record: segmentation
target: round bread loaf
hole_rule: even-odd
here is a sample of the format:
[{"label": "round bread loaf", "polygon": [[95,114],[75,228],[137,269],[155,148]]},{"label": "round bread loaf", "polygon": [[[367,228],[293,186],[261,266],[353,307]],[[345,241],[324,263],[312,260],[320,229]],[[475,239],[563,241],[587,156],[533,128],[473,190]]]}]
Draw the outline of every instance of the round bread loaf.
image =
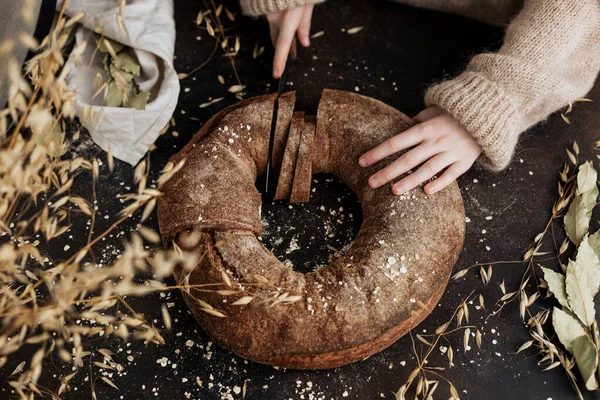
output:
[{"label": "round bread loaf", "polygon": [[[358,361],[384,349],[421,322],[433,309],[441,297],[463,245],[465,218],[461,194],[456,183],[430,197],[420,187],[396,198],[387,185],[373,191],[367,184],[369,175],[396,159],[392,156],[369,168],[361,168],[357,162],[360,155],[389,137],[407,129],[413,122],[404,114],[374,99],[347,92],[324,90],[315,120],[308,117],[287,142],[294,102],[294,93],[284,95],[280,100],[273,163],[275,169],[281,168],[288,146],[296,159],[294,187],[290,191],[291,167],[285,164],[285,186],[279,193],[294,194],[303,201],[310,192],[310,174],[322,172],[335,174],[358,195],[363,211],[363,222],[356,238],[343,255],[330,264],[307,274],[297,272],[280,262],[261,242],[261,198],[254,185],[256,178],[265,173],[270,125],[274,101],[273,95],[253,98],[223,110],[210,120],[183,150],[171,159],[176,162],[185,157],[186,165],[161,188],[164,194],[159,201],[158,214],[161,233],[166,247],[175,241],[187,251],[197,252],[200,261],[192,271],[180,271],[175,275],[180,284],[190,286],[183,291],[187,303],[204,330],[219,344],[250,360],[276,366],[300,369],[327,369]],[[198,285],[214,284],[217,289],[227,289],[224,280],[240,292],[230,297],[201,289]],[[227,316],[219,317],[205,311],[209,303]],[[254,299],[244,306],[231,304],[245,295]],[[183,240],[183,235],[195,231],[196,241]],[[300,114],[296,114],[294,125],[302,123]]]}]

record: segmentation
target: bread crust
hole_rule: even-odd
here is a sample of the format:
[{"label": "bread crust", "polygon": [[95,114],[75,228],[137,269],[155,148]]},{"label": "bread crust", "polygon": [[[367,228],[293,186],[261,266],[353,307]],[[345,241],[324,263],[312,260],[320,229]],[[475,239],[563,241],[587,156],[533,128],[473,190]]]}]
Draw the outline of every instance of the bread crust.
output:
[{"label": "bread crust", "polygon": [[[419,187],[400,197],[393,196],[388,186],[374,190],[368,187],[367,179],[370,174],[393,161],[398,156],[390,157],[369,168],[360,168],[357,162],[360,155],[389,137],[410,127],[413,123],[406,115],[376,100],[348,92],[324,90],[319,106],[312,146],[311,167],[314,172],[333,172],[356,193],[363,208],[363,223],[357,237],[342,256],[329,265],[306,274],[299,273],[281,263],[259,240],[255,224],[261,222],[253,199],[257,189],[250,187],[260,170],[259,149],[230,146],[236,159],[221,158],[240,176],[240,189],[225,188],[218,179],[211,188],[212,195],[220,199],[223,211],[195,204],[206,215],[210,211],[211,226],[183,223],[177,226],[178,232],[163,231],[163,226],[174,228],[161,222],[161,233],[165,239],[192,229],[202,231],[200,244],[185,250],[198,252],[199,265],[189,274],[179,270],[176,276],[179,283],[197,285],[223,282],[223,272],[237,285],[242,285],[256,300],[245,306],[230,305],[236,298],[225,299],[217,293],[183,290],[186,302],[206,332],[219,344],[250,360],[282,367],[301,369],[328,369],[361,360],[387,347],[422,321],[434,308],[442,294],[463,246],[465,223],[464,209],[460,192],[456,183],[430,197]],[[229,317],[219,318],[204,312],[197,298],[217,306]],[[218,166],[220,161],[195,155],[199,151],[197,146],[187,154],[199,169],[200,162]],[[302,296],[298,302],[273,304],[273,293]],[[212,130],[202,143],[217,143],[225,147],[216,125],[212,124]],[[159,207],[159,221],[173,219],[171,207]],[[252,133],[269,134],[253,127]],[[179,194],[167,194],[169,199],[178,198]]]}]

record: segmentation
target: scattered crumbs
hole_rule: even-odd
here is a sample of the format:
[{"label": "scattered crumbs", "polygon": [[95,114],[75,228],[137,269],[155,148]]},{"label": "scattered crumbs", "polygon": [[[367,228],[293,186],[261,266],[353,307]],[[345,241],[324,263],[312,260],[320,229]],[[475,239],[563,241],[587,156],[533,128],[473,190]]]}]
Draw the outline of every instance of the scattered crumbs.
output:
[{"label": "scattered crumbs", "polygon": [[162,358],[156,360],[156,364],[157,363],[161,365],[161,367],[166,367],[169,361],[168,360],[166,357],[162,357]]}]

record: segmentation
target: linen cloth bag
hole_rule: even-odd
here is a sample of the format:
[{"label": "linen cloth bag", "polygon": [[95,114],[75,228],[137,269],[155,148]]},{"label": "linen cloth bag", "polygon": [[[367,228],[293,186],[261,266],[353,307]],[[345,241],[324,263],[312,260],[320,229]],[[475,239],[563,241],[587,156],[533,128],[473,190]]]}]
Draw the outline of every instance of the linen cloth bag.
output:
[{"label": "linen cloth bag", "polygon": [[[114,157],[134,165],[141,159],[169,121],[176,107],[180,86],[173,64],[175,37],[175,26],[172,0],[128,0],[121,15],[126,29],[118,28],[117,17],[121,0],[69,0],[66,7],[66,13],[72,17],[83,11],[86,15],[79,21],[80,25],[75,34],[76,44],[88,41],[79,63],[75,62],[76,56],[72,53],[67,62],[71,68],[67,80],[70,89],[76,92],[76,111],[84,127],[88,129],[94,142],[106,151],[111,150]],[[135,52],[141,66],[141,75],[135,79],[141,90],[149,92],[150,97],[145,110],[117,107],[106,107],[103,92],[94,97],[98,87],[92,87],[95,75],[99,72],[105,78],[109,78],[102,63],[102,53],[96,50],[96,42],[93,37],[92,32],[102,33],[106,37],[131,47]],[[86,107],[88,116],[90,105],[93,110],[94,118],[81,118]],[[61,9],[63,0],[57,2],[57,10]],[[96,118],[103,109],[103,118]]]}]

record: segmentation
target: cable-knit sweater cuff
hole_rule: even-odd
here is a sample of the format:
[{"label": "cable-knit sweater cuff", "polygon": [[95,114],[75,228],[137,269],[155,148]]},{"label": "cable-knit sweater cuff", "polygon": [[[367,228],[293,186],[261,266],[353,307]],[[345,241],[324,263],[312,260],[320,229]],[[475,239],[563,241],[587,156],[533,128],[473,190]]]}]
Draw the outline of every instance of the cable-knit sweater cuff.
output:
[{"label": "cable-knit sweater cuff", "polygon": [[479,161],[487,167],[496,171],[504,169],[509,163],[517,143],[520,127],[520,117],[514,105],[501,87],[476,72],[465,72],[454,79],[437,84],[428,90],[425,97],[426,106],[436,105],[454,117],[458,122],[474,136],[483,151]]},{"label": "cable-knit sweater cuff", "polygon": [[241,0],[241,7],[243,14],[250,16],[258,16],[290,8],[319,3],[320,3],[326,0]]}]

